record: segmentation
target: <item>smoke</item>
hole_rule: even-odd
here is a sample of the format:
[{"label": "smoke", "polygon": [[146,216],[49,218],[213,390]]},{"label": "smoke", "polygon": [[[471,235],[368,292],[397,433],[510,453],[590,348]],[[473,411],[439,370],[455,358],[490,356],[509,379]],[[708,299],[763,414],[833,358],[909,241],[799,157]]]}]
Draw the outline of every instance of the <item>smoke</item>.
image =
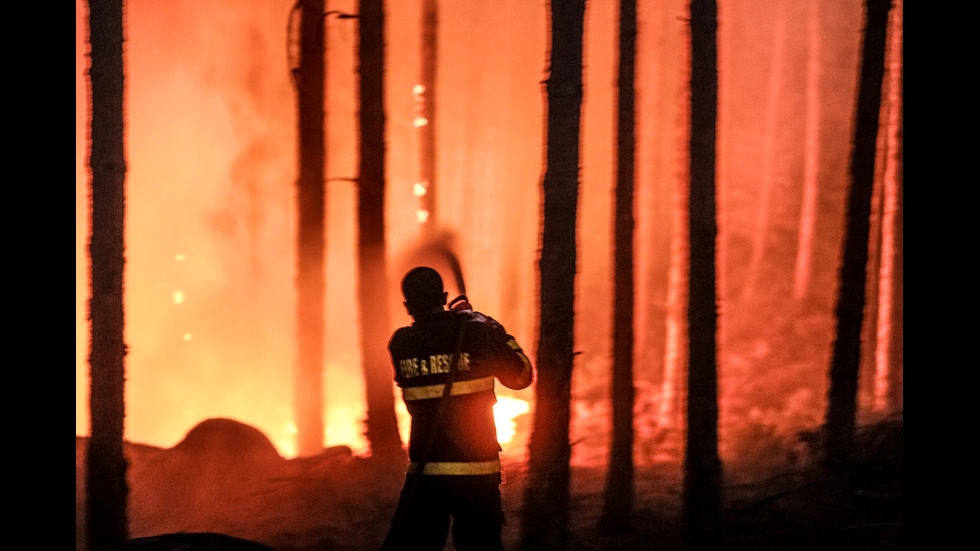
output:
[{"label": "smoke", "polygon": [[[126,282],[127,402],[126,434],[130,440],[167,446],[176,442],[193,426],[206,417],[232,417],[260,428],[284,451],[292,414],[289,376],[291,372],[293,320],[292,183],[294,179],[293,99],[285,64],[285,19],[289,2],[237,2],[147,1],[130,5],[126,13],[127,265]],[[85,143],[77,132],[87,121],[87,110],[77,108],[84,97],[85,35],[76,34],[76,166]],[[87,402],[78,391],[86,388],[87,364],[82,345],[88,340],[76,336],[76,434],[88,433]],[[79,305],[88,294],[86,268],[76,252],[76,335],[87,333],[87,322],[79,316]],[[85,174],[76,170],[76,212],[87,202]],[[76,216],[76,243],[88,235],[87,209],[84,216]],[[77,24],[87,15],[80,1],[75,3]]]}]

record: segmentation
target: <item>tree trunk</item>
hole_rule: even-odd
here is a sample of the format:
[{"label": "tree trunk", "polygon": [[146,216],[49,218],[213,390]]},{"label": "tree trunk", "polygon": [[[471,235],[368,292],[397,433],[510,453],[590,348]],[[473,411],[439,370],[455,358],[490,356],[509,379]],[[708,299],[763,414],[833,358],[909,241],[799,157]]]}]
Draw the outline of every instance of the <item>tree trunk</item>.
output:
[{"label": "tree trunk", "polygon": [[688,320],[689,355],[687,425],[683,496],[685,541],[690,550],[708,550],[718,548],[720,533],[720,489],[721,467],[718,452],[717,421],[718,417],[716,343],[717,338],[716,241],[717,236],[715,178],[717,116],[717,8],[715,0],[691,0],[690,15],[692,56],[691,66],[690,195],[689,213],[690,233],[690,263]]},{"label": "tree trunk", "polygon": [[[685,393],[687,357],[687,297],[689,255],[689,223],[688,219],[689,179],[687,172],[690,161],[690,123],[689,78],[680,79],[670,93],[659,101],[663,104],[676,104],[668,119],[665,111],[661,120],[677,121],[673,132],[666,133],[678,160],[671,164],[676,169],[660,174],[664,181],[654,183],[662,205],[660,212],[668,218],[659,228],[667,232],[660,238],[666,240],[665,271],[661,283],[665,292],[664,325],[664,343],[657,412],[658,433],[656,439],[657,453],[681,459],[683,447],[684,414],[682,401]],[[686,28],[678,41],[680,51],[675,57],[684,67],[690,63],[689,33]],[[671,7],[682,10],[687,9],[688,0],[684,0]]]},{"label": "tree trunk", "polygon": [[901,161],[902,83],[902,3],[898,1],[892,11],[889,59],[887,73],[887,121],[883,126],[885,132],[884,145],[882,232],[876,337],[875,411],[891,413],[901,409],[901,378],[902,362],[900,353],[902,320],[901,311],[901,205],[900,190],[902,171]]},{"label": "tree trunk", "polygon": [[807,53],[805,117],[803,201],[801,209],[797,253],[794,274],[794,299],[798,302],[803,302],[809,294],[819,183],[820,143],[820,103],[821,63],[820,0],[813,0],[808,4],[807,33]]},{"label": "tree trunk", "polygon": [[[666,390],[674,388],[673,380],[668,384],[667,344],[672,246],[677,233],[683,233],[686,249],[686,229],[682,232],[674,232],[674,204],[683,161],[678,153],[687,149],[686,137],[687,118],[681,109],[687,98],[687,84],[676,68],[681,59],[686,60],[686,31],[679,31],[668,14],[686,5],[686,0],[673,0],[669,2],[640,4],[638,17],[644,21],[645,32],[638,36],[637,80],[650,83],[640,96],[654,125],[644,132],[642,120],[637,122],[638,144],[641,160],[637,161],[636,208],[637,217],[636,246],[636,332],[635,377],[637,381],[647,381],[650,398],[657,396],[656,386]],[[652,401],[648,414],[638,416],[636,428],[642,456],[649,459],[662,452],[660,438],[668,427],[662,421],[675,418],[676,407],[659,410]]]},{"label": "tree trunk", "polygon": [[546,86],[548,102],[546,171],[543,185],[544,199],[541,255],[539,263],[540,277],[540,324],[537,360],[538,378],[533,432],[529,449],[529,467],[521,529],[522,548],[526,550],[566,550],[569,513],[570,450],[569,433],[571,386],[574,351],[574,296],[576,261],[576,222],[579,180],[579,146],[582,93],[582,64],[585,0],[552,0],[551,5],[551,67]]},{"label": "tree trunk", "polygon": [[633,375],[634,269],[633,248],[634,226],[633,204],[635,180],[635,133],[634,110],[635,94],[636,0],[620,0],[620,15],[619,39],[617,180],[614,213],[614,273],[612,397],[612,442],[607,473],[603,510],[600,529],[606,534],[619,534],[629,531],[634,499],[633,424],[634,390]]},{"label": "tree trunk", "polygon": [[839,294],[836,309],[836,334],[833,347],[822,461],[825,467],[835,471],[844,468],[853,460],[858,378],[861,349],[861,333],[863,317],[870,223],[871,200],[875,173],[875,158],[883,77],[888,15],[891,0],[867,0],[864,38],[855,123],[855,134],[851,156],[851,180],[848,200],[843,258],[839,276]]},{"label": "tree trunk", "polygon": [[[891,411],[902,411],[904,404],[903,397],[904,393],[903,380],[904,363],[903,350],[904,337],[903,332],[903,143],[903,109],[904,105],[903,82],[904,67],[903,38],[899,37],[895,51],[898,62],[896,82],[896,107],[894,169],[894,209],[891,226],[892,247],[891,286],[892,307],[890,319],[891,333],[889,344],[888,402]],[[894,27],[899,34],[903,26],[903,2],[899,0],[897,6],[898,19]]]},{"label": "tree trunk", "polygon": [[438,223],[436,208],[437,190],[435,159],[436,83],[438,40],[438,17],[436,0],[424,0],[422,20],[421,84],[420,111],[416,124],[419,129],[420,155],[419,161],[420,171],[419,192],[423,194],[421,207],[424,212],[423,229],[430,236]]},{"label": "tree trunk", "polygon": [[860,339],[861,349],[858,371],[859,375],[856,419],[860,419],[862,411],[872,413],[876,410],[877,374],[879,367],[877,363],[879,309],[881,305],[879,298],[879,287],[881,283],[881,265],[883,237],[882,217],[884,204],[883,181],[883,155],[887,145],[882,139],[884,133],[879,133],[876,151],[876,174],[872,186],[871,203],[869,221],[869,235],[865,289],[865,302]]},{"label": "tree trunk", "polygon": [[91,215],[90,256],[91,264],[91,302],[90,407],[91,435],[87,452],[86,480],[87,546],[91,550],[104,549],[128,539],[126,461],[124,453],[125,381],[125,362],[123,281],[124,277],[125,174],[123,10],[123,0],[89,0],[89,15],[91,119],[90,125]]},{"label": "tree trunk", "polygon": [[359,6],[360,137],[358,204],[359,295],[363,365],[367,407],[366,435],[374,456],[382,457],[403,454],[395,412],[393,379],[386,345],[392,328],[388,309],[385,236],[385,125],[383,80],[384,74],[384,19],[383,0],[361,0]]},{"label": "tree trunk", "polygon": [[[689,254],[687,202],[689,183],[678,177],[673,183],[674,188],[670,194],[670,226],[665,325],[665,341],[662,377],[660,381],[660,401],[658,409],[658,424],[662,431],[661,441],[669,450],[683,425],[681,399],[685,382],[682,375],[688,358],[685,352],[687,334],[685,330],[686,308],[685,286],[688,277],[687,270]],[[685,138],[689,141],[689,135],[685,134]]]},{"label": "tree trunk", "polygon": [[777,169],[777,145],[780,140],[779,134],[778,113],[782,100],[783,79],[786,72],[783,61],[786,50],[786,32],[787,22],[785,0],[777,0],[775,8],[775,29],[773,34],[772,55],[766,101],[766,116],[758,202],[750,256],[747,269],[747,279],[741,294],[743,298],[753,296],[762,275],[768,236],[771,225],[770,219],[773,215],[772,205]]},{"label": "tree trunk", "polygon": [[324,428],[323,421],[322,382],[324,343],[325,249],[325,224],[324,73],[324,0],[302,0],[300,65],[298,73],[299,177],[297,182],[298,214],[298,252],[297,299],[298,361],[295,385],[298,450],[300,456],[310,456],[322,453]]}]

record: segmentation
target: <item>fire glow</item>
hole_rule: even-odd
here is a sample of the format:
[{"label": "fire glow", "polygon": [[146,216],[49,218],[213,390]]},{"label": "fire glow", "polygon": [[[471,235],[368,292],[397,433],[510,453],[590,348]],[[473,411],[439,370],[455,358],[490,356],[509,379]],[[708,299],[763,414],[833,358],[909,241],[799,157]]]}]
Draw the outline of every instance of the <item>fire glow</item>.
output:
[{"label": "fire glow", "polygon": [[497,431],[498,442],[502,444],[510,443],[513,439],[516,433],[516,423],[514,420],[517,416],[525,414],[529,412],[530,406],[528,402],[519,399],[501,396],[493,408]]},{"label": "fire glow", "polygon": [[[344,406],[328,408],[324,442],[348,445],[354,454],[362,455],[368,452],[369,444],[362,432],[359,420],[360,412]],[[530,405],[527,401],[507,396],[498,396],[497,401],[493,408],[498,442],[506,449],[514,440],[517,428],[515,419],[521,415],[527,414],[530,410]],[[291,459],[296,456],[296,426],[292,423],[287,423],[273,441],[282,456]],[[401,439],[406,447],[409,440],[411,418],[402,401],[397,401],[396,411]]]}]

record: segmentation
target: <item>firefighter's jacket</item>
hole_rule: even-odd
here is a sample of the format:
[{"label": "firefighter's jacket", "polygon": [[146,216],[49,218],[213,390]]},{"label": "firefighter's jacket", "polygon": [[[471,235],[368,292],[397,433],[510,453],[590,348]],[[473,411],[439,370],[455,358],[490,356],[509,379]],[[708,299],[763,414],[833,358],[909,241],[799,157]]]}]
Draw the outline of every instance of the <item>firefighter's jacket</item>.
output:
[{"label": "firefighter's jacket", "polygon": [[[530,386],[533,376],[530,362],[513,337],[494,321],[478,321],[465,314],[449,311],[442,311],[416,319],[413,325],[397,329],[389,343],[396,384],[401,387],[406,407],[411,416],[411,427],[409,453],[411,474],[423,461],[423,474],[448,475],[489,474],[500,472],[499,447],[492,408],[496,400],[494,389],[495,378],[510,389],[518,390]],[[437,419],[452,361],[458,346],[461,327],[465,323],[461,352],[451,388],[441,418]]]}]

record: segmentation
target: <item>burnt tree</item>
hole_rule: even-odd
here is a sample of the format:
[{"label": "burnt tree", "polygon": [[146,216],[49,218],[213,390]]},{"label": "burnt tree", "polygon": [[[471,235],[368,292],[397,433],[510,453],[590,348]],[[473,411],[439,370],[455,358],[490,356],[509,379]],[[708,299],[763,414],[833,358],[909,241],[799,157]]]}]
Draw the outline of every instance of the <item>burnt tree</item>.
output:
[{"label": "burnt tree", "polygon": [[839,274],[839,291],[836,309],[836,333],[833,346],[826,417],[823,435],[822,464],[832,470],[846,468],[853,458],[862,328],[869,252],[870,219],[885,60],[888,15],[891,4],[890,0],[867,0],[854,134],[850,164],[850,178],[842,263]]},{"label": "burnt tree", "polygon": [[715,0],[692,0],[690,6],[691,49],[690,102],[690,195],[689,206],[690,262],[688,323],[689,349],[686,450],[684,465],[683,501],[685,542],[689,549],[708,550],[718,548],[720,532],[720,491],[721,467],[718,450],[716,247],[717,228],[715,182],[717,117],[717,5]]},{"label": "burnt tree", "polygon": [[600,528],[604,533],[615,534],[627,532],[634,502],[633,421],[634,393],[633,379],[634,303],[634,262],[633,255],[634,223],[635,123],[634,125],[636,30],[636,0],[620,0],[617,129],[617,167],[614,212],[614,274],[612,400],[612,439]]},{"label": "burnt tree", "polygon": [[538,374],[533,431],[529,448],[528,478],[524,498],[520,545],[526,550],[566,550],[569,515],[570,453],[569,431],[571,387],[574,352],[574,296],[576,261],[576,219],[579,183],[579,146],[582,97],[582,64],[585,0],[552,0],[551,5],[551,55],[550,74],[546,83],[548,105],[546,166],[543,187],[544,196],[542,241],[539,263],[540,285],[540,322],[537,358]]},{"label": "burnt tree", "polygon": [[91,323],[90,384],[90,411],[91,431],[86,458],[86,519],[88,549],[104,549],[128,539],[127,510],[128,488],[126,478],[127,463],[124,454],[125,382],[124,302],[123,297],[124,266],[125,178],[126,174],[124,108],[123,0],[89,0],[89,6],[90,82],[90,110],[91,230],[89,247],[91,264],[91,294],[89,315]]},{"label": "burnt tree", "polygon": [[360,136],[358,202],[358,294],[360,313],[363,367],[367,407],[366,433],[374,456],[388,456],[403,454],[396,419],[392,376],[387,348],[391,327],[388,313],[385,232],[385,125],[384,100],[384,0],[361,0],[359,4],[359,118]]},{"label": "burnt tree", "polygon": [[297,261],[297,310],[298,356],[295,386],[298,451],[301,456],[317,455],[323,450],[323,432],[322,377],[324,348],[325,240],[324,120],[324,0],[300,0],[300,59],[295,81],[298,99],[299,175],[297,182],[298,238]]}]

